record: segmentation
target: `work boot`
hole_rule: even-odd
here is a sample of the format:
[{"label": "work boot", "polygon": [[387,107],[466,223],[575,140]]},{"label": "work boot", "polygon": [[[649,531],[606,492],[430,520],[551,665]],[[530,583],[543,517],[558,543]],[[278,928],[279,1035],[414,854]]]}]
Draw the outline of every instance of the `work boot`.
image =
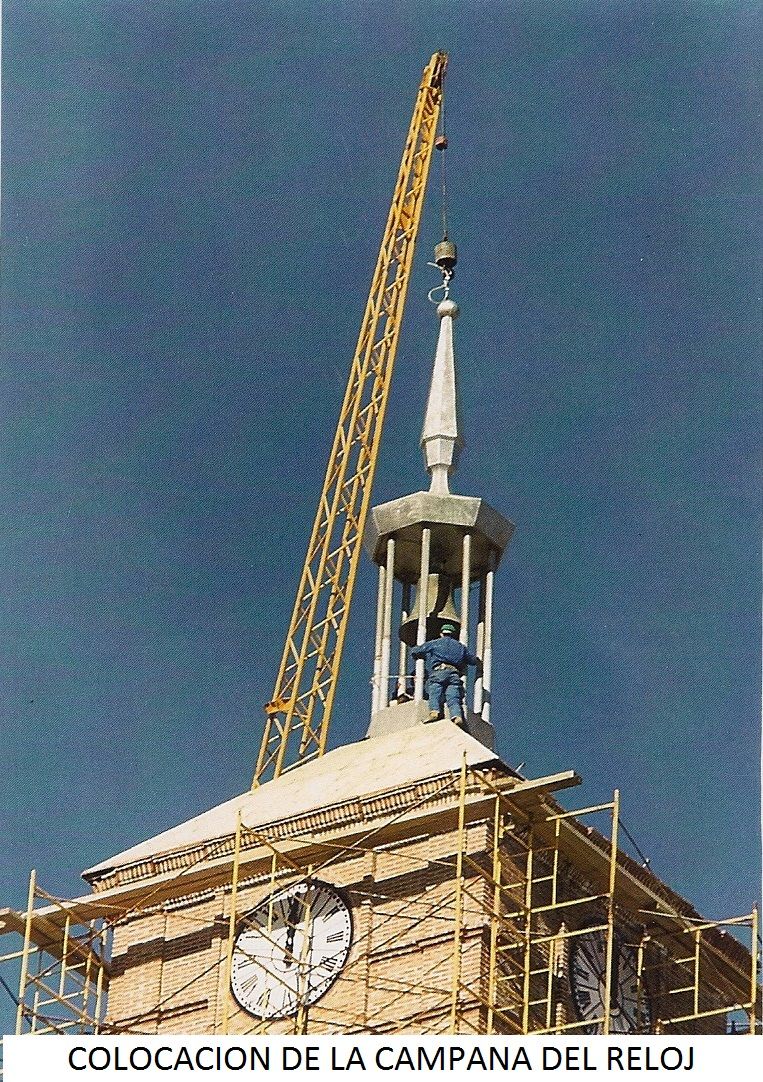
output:
[{"label": "work boot", "polygon": [[430,711],[427,719],[427,723],[435,722],[435,721],[439,720],[439,711]]},{"label": "work boot", "polygon": [[458,727],[462,729],[466,729],[466,725],[465,718],[461,715],[457,715],[452,718],[454,724]]}]

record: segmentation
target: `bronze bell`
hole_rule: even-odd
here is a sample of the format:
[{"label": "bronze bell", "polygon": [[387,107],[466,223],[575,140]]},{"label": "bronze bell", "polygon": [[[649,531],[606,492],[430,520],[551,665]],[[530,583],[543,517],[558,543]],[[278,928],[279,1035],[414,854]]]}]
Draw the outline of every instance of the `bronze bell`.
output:
[{"label": "bronze bell", "polygon": [[454,271],[457,261],[457,249],[455,244],[446,237],[442,241],[435,246],[434,252],[436,265],[445,273],[448,273],[452,278],[454,275]]},{"label": "bronze bell", "polygon": [[[425,637],[427,641],[438,637],[444,623],[452,623],[460,630],[460,619],[454,604],[452,589],[453,583],[445,574],[431,573],[428,578],[426,632]],[[402,623],[399,631],[400,639],[409,646],[416,645],[419,610],[419,590],[417,586],[409,615]]]}]

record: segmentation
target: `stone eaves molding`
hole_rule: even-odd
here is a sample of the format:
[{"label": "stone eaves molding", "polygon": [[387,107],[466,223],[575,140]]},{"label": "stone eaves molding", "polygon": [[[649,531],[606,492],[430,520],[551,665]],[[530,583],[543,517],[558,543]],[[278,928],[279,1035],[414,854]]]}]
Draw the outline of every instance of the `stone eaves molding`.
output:
[{"label": "stone eaves molding", "polygon": [[[252,830],[242,823],[241,851],[261,849],[264,843],[272,845],[307,835],[319,842],[320,835],[328,835],[340,829],[387,820],[420,807],[439,808],[457,803],[459,774],[452,772],[385,793],[343,802],[290,818],[264,824]],[[149,880],[175,872],[181,873],[204,864],[233,856],[236,834],[232,834],[178,851],[166,853],[108,870],[92,882],[93,891],[97,893],[142,880]],[[495,786],[512,779],[494,767],[483,772]],[[473,777],[467,784],[467,800],[485,796],[484,790]]]}]

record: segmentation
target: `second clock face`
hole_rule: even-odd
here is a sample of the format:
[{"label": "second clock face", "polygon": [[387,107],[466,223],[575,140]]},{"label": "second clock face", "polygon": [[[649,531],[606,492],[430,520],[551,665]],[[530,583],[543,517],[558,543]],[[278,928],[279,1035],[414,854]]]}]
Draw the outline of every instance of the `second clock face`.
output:
[{"label": "second clock face", "polygon": [[[585,1032],[602,1034],[606,986],[606,938],[602,932],[591,932],[574,937],[570,960],[570,982],[573,999],[580,1019],[592,1019],[592,1024]],[[650,1009],[643,985],[639,992],[636,955],[632,949],[622,944],[615,937],[613,941],[610,1004],[610,1033],[641,1033],[649,1031],[651,1023]]]},{"label": "second clock face", "polygon": [[232,958],[231,985],[234,996],[243,1009],[257,1018],[268,1020],[296,1015],[300,1005],[309,1005],[322,996],[336,979],[346,962],[352,939],[352,923],[349,909],[340,894],[328,884],[312,880],[295,884],[267,898],[246,917],[246,929],[237,937]]}]

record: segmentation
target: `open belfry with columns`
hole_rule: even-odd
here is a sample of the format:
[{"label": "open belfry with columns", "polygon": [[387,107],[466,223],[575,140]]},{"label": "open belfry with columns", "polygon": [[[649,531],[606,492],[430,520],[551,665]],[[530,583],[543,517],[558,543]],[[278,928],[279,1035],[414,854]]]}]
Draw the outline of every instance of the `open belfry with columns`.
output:
[{"label": "open belfry with columns", "polygon": [[[250,790],[84,871],[88,892],[72,900],[53,897],[31,876],[26,911],[1,911],[5,966],[13,968],[18,1033],[358,1034],[698,1033],[755,1032],[758,1024],[757,912],[708,921],[624,847],[617,790],[592,807],[567,808],[580,777],[564,763],[547,776],[526,777],[498,756],[507,705],[492,699],[493,634],[503,612],[501,574],[514,526],[484,498],[452,492],[464,440],[459,416],[455,338],[459,309],[452,295],[457,252],[445,229],[433,264],[443,281],[432,290],[434,360],[421,440],[429,487],[373,507],[371,490],[430,161],[448,147],[439,119],[447,57],[437,52],[424,70],[328,466]],[[378,573],[377,607],[367,620],[371,704],[364,739],[329,749],[328,731],[353,587],[362,558]],[[463,717],[446,707],[433,719],[425,662],[411,650],[440,637],[446,625],[480,664],[462,670]],[[415,345],[421,357],[431,352],[431,343]]]}]

